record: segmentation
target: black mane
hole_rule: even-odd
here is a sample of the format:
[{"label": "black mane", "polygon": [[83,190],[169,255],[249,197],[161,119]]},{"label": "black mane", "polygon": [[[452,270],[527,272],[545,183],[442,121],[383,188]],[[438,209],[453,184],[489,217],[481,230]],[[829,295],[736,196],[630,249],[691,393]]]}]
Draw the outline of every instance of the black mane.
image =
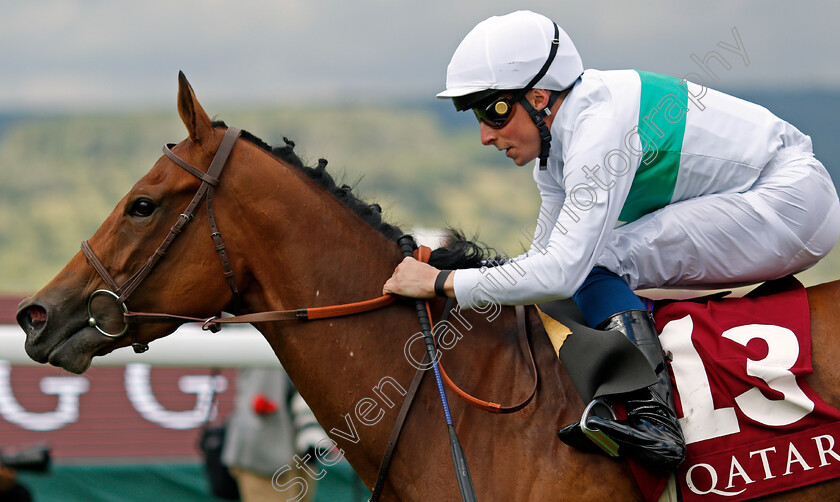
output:
[{"label": "black mane", "polygon": [[[401,229],[384,221],[381,215],[381,207],[377,204],[368,204],[357,197],[351,191],[352,187],[345,185],[338,187],[331,175],[326,172],[327,160],[320,158],[316,167],[307,166],[294,151],[295,143],[287,138],[283,138],[285,145],[281,147],[273,147],[247,131],[242,130],[241,137],[247,141],[300,170],[319,185],[335,196],[363,220],[395,243],[404,234]],[[493,250],[481,244],[468,240],[461,231],[448,228],[445,246],[434,250],[428,263],[440,269],[477,268],[483,260],[500,259]],[[223,121],[214,121],[212,125],[216,127],[228,127]]]}]

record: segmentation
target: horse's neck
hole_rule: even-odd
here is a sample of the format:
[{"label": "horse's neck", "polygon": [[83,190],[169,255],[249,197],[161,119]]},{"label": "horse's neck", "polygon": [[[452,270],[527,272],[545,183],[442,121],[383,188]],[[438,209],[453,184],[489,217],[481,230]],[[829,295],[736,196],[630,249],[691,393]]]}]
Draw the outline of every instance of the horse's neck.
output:
[{"label": "horse's neck", "polygon": [[[259,205],[242,211],[269,215],[249,227],[253,244],[261,237],[263,244],[248,249],[250,280],[243,294],[248,311],[288,309],[344,304],[379,297],[382,293],[382,286],[400,260],[399,247],[355,215],[342,203],[322,190],[312,187],[310,180],[293,178],[282,187],[273,187],[273,195],[254,196]],[[406,375],[413,370],[406,362],[402,352],[405,340],[417,330],[417,320],[410,305],[396,305],[378,311],[339,318],[304,322],[266,323],[259,326],[298,389],[324,427],[339,442],[339,447],[357,460],[356,467],[364,470],[376,465],[388,432],[384,426],[374,427],[370,422],[378,410],[360,412],[357,404],[374,402],[386,412],[392,412],[387,405],[401,402],[400,390],[390,384],[384,386],[380,383],[394,381],[407,388]]]},{"label": "horse's neck", "polygon": [[240,211],[232,224],[243,228],[242,249],[233,256],[247,256],[250,281],[245,299],[248,310],[285,309],[353,302],[381,295],[382,286],[400,259],[399,247],[366,223],[344,204],[294,167],[284,166],[279,169],[275,162],[265,165],[254,165],[237,181],[242,186],[236,195]]}]

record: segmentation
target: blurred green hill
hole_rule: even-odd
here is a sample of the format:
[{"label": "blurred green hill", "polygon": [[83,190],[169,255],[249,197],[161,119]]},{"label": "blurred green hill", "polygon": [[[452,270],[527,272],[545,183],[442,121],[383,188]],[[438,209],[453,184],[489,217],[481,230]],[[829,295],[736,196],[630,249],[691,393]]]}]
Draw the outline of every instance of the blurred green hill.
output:
[{"label": "blurred green hill", "polygon": [[[502,154],[480,144],[476,124],[470,113],[454,113],[447,103],[389,106],[350,105],[322,108],[207,110],[216,118],[245,129],[273,145],[283,144],[283,136],[297,142],[296,152],[310,165],[322,156],[329,161],[328,171],[340,182],[355,186],[354,193],[383,207],[386,220],[406,230],[454,226],[510,255],[517,255],[530,243],[519,229],[530,229],[540,201],[529,168],[516,168]],[[125,193],[158,160],[163,143],[181,141],[186,134],[174,107],[170,110],[98,115],[52,116],[18,114],[0,116],[0,293],[29,293],[45,285],[78,250],[80,241],[90,236]],[[840,177],[840,144],[835,139],[840,111],[840,92],[817,91],[792,93],[746,92],[734,94],[760,102],[813,137],[816,151],[837,182]],[[801,277],[812,284],[840,277],[840,252],[836,252]]]},{"label": "blurred green hill", "polygon": [[[207,111],[229,124],[242,127],[272,145],[282,145],[284,136],[296,142],[296,152],[311,166],[322,156],[329,161],[328,170],[338,181],[355,187],[354,192],[369,202],[378,202],[383,208],[386,220],[408,231],[416,227],[434,228],[450,225],[461,227],[470,235],[480,232],[481,239],[504,248],[510,255],[521,252],[519,229],[536,213],[539,199],[528,168],[514,169],[500,153],[480,145],[474,117],[468,122],[444,121],[436,110],[407,106],[396,108],[350,107],[322,109]],[[163,143],[181,141],[187,133],[174,110],[113,116],[0,117],[0,292],[28,293],[41,288],[79,249],[80,242],[91,235],[125,193],[159,159]]]}]

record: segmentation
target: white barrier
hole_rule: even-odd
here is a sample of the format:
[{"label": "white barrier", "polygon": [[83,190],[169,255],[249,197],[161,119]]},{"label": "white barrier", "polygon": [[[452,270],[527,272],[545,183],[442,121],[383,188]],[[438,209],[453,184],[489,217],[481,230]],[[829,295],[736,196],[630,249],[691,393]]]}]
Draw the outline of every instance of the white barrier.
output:
[{"label": "white barrier", "polygon": [[[278,367],[279,362],[271,347],[260,332],[250,326],[226,326],[218,333],[203,332],[199,325],[185,325],[166,337],[151,342],[149,352],[137,354],[129,347],[120,348],[107,355],[94,358],[92,365],[97,367],[112,366],[122,366],[133,363],[142,363],[157,366],[198,367]],[[21,328],[15,325],[0,325],[0,359],[8,361],[14,365],[39,365],[28,357],[24,348],[25,336]]]}]

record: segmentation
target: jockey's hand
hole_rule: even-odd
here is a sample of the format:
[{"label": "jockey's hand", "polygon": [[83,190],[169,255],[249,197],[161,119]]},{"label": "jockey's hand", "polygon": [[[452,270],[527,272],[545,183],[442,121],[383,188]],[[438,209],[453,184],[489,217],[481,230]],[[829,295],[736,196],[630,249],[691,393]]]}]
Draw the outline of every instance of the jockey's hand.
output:
[{"label": "jockey's hand", "polygon": [[[391,278],[387,280],[383,287],[383,294],[395,294],[408,297],[417,298],[430,298],[435,297],[434,286],[439,270],[425,263],[420,262],[411,257],[406,257],[396,268]],[[447,282],[452,280],[451,275]]]}]

